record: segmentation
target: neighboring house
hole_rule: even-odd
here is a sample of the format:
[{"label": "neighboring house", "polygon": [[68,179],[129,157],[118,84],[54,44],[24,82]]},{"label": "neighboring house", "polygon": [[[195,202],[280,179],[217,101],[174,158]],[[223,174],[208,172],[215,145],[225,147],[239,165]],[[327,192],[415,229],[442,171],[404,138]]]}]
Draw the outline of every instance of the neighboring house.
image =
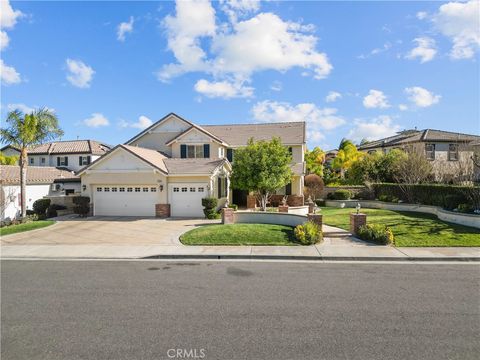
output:
[{"label": "neighboring house", "polygon": [[[28,166],[27,171],[26,202],[27,208],[31,210],[33,203],[37,200],[49,195],[67,195],[76,193],[80,193],[80,180],[73,172],[53,167],[42,167]],[[20,198],[20,167],[16,165],[0,165],[0,171],[1,175],[0,184],[0,190],[1,220],[11,220],[19,216],[21,211]]]},{"label": "neighboring house", "polygon": [[[97,141],[91,140],[75,140],[71,141],[60,141],[47,143],[36,146],[28,150],[28,166],[61,167],[73,171],[78,171],[109,151],[110,147]],[[0,149],[5,155],[20,155],[20,150],[10,145],[8,145]]]},{"label": "neighboring house", "polygon": [[370,153],[378,151],[385,153],[394,149],[400,149],[408,151],[416,151],[424,154],[427,159],[431,161],[437,178],[447,181],[474,171],[473,158],[475,146],[480,140],[480,136],[429,129],[424,130],[408,130],[401,132],[394,136],[369,142],[359,146],[358,150]]},{"label": "neighboring house", "polygon": [[223,206],[227,198],[231,202],[246,206],[247,200],[247,193],[239,191],[231,191],[229,178],[231,171],[231,164],[235,157],[235,149],[246,145],[249,138],[269,140],[273,137],[280,137],[283,144],[288,147],[292,154],[292,182],[284,188],[278,190],[278,196],[289,195],[290,203],[303,204],[303,188],[305,140],[305,122],[289,123],[263,124],[220,125],[199,126],[171,113],[123,144],[118,145],[105,155],[78,173],[82,182],[82,194],[91,198],[94,215],[181,217],[203,217],[201,199],[205,197],[215,197],[219,199],[219,206]]}]

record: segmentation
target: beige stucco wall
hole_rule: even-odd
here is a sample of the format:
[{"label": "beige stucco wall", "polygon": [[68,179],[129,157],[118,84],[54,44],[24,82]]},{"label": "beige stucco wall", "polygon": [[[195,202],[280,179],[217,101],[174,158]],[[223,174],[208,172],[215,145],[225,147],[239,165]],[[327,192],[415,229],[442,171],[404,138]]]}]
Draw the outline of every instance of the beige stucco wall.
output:
[{"label": "beige stucco wall", "polygon": [[[174,158],[181,158],[181,153],[180,149],[182,144],[193,145],[197,145],[210,144],[210,158],[214,159],[219,158],[219,149],[220,145],[216,142],[212,141],[210,137],[199,131],[194,129],[187,134],[181,137],[175,142],[171,146],[171,156]],[[226,157],[226,150],[224,155]]]},{"label": "beige stucco wall", "polygon": [[297,145],[299,146],[294,145],[288,147],[292,147],[292,159],[294,163],[299,163],[304,161],[304,154],[305,150],[304,145]]}]

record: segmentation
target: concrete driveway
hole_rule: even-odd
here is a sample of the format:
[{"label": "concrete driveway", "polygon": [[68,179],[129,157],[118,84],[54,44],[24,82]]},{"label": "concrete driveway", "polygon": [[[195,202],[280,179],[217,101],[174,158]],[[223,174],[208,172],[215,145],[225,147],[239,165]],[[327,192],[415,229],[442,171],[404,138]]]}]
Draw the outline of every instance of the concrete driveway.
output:
[{"label": "concrete driveway", "polygon": [[14,234],[2,237],[1,245],[34,245],[47,244],[52,245],[56,244],[67,245],[101,244],[124,245],[180,245],[179,236],[197,226],[213,223],[219,223],[219,220],[192,219],[168,219],[125,217],[99,217],[85,219],[69,218],[62,220],[51,226],[41,229],[28,232]]}]

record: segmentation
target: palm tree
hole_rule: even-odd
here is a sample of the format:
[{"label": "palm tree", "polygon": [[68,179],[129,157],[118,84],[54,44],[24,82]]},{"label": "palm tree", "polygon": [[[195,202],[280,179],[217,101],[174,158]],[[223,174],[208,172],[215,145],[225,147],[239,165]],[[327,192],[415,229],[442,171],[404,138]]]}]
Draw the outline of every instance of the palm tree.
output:
[{"label": "palm tree", "polygon": [[6,120],[7,128],[0,128],[0,142],[14,146],[20,150],[20,158],[19,162],[20,168],[21,204],[22,218],[26,216],[26,185],[28,148],[47,142],[63,135],[63,131],[58,127],[58,119],[54,112],[45,108],[32,111],[30,114],[25,114],[18,109],[8,113]]}]

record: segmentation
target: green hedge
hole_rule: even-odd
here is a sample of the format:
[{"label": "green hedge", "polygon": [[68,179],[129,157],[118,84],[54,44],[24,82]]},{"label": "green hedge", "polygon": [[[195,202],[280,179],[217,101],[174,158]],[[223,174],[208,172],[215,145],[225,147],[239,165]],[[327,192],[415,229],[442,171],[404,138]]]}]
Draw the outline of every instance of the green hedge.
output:
[{"label": "green hedge", "polygon": [[379,244],[384,245],[388,245],[393,244],[394,240],[394,236],[390,228],[383,225],[377,224],[368,224],[360,227],[358,231],[358,237],[364,240],[373,242]]},{"label": "green hedge", "polygon": [[[429,205],[442,207],[446,209],[452,210],[456,208],[461,204],[469,204],[473,205],[465,193],[472,187],[438,184],[418,184],[414,185],[402,185],[408,187],[411,192],[413,198],[413,202],[417,204]],[[408,199],[399,184],[383,183],[376,183],[372,185],[376,199],[383,199],[388,198],[390,199],[397,198],[403,202],[408,202]],[[480,191],[480,187],[474,187]]]}]

